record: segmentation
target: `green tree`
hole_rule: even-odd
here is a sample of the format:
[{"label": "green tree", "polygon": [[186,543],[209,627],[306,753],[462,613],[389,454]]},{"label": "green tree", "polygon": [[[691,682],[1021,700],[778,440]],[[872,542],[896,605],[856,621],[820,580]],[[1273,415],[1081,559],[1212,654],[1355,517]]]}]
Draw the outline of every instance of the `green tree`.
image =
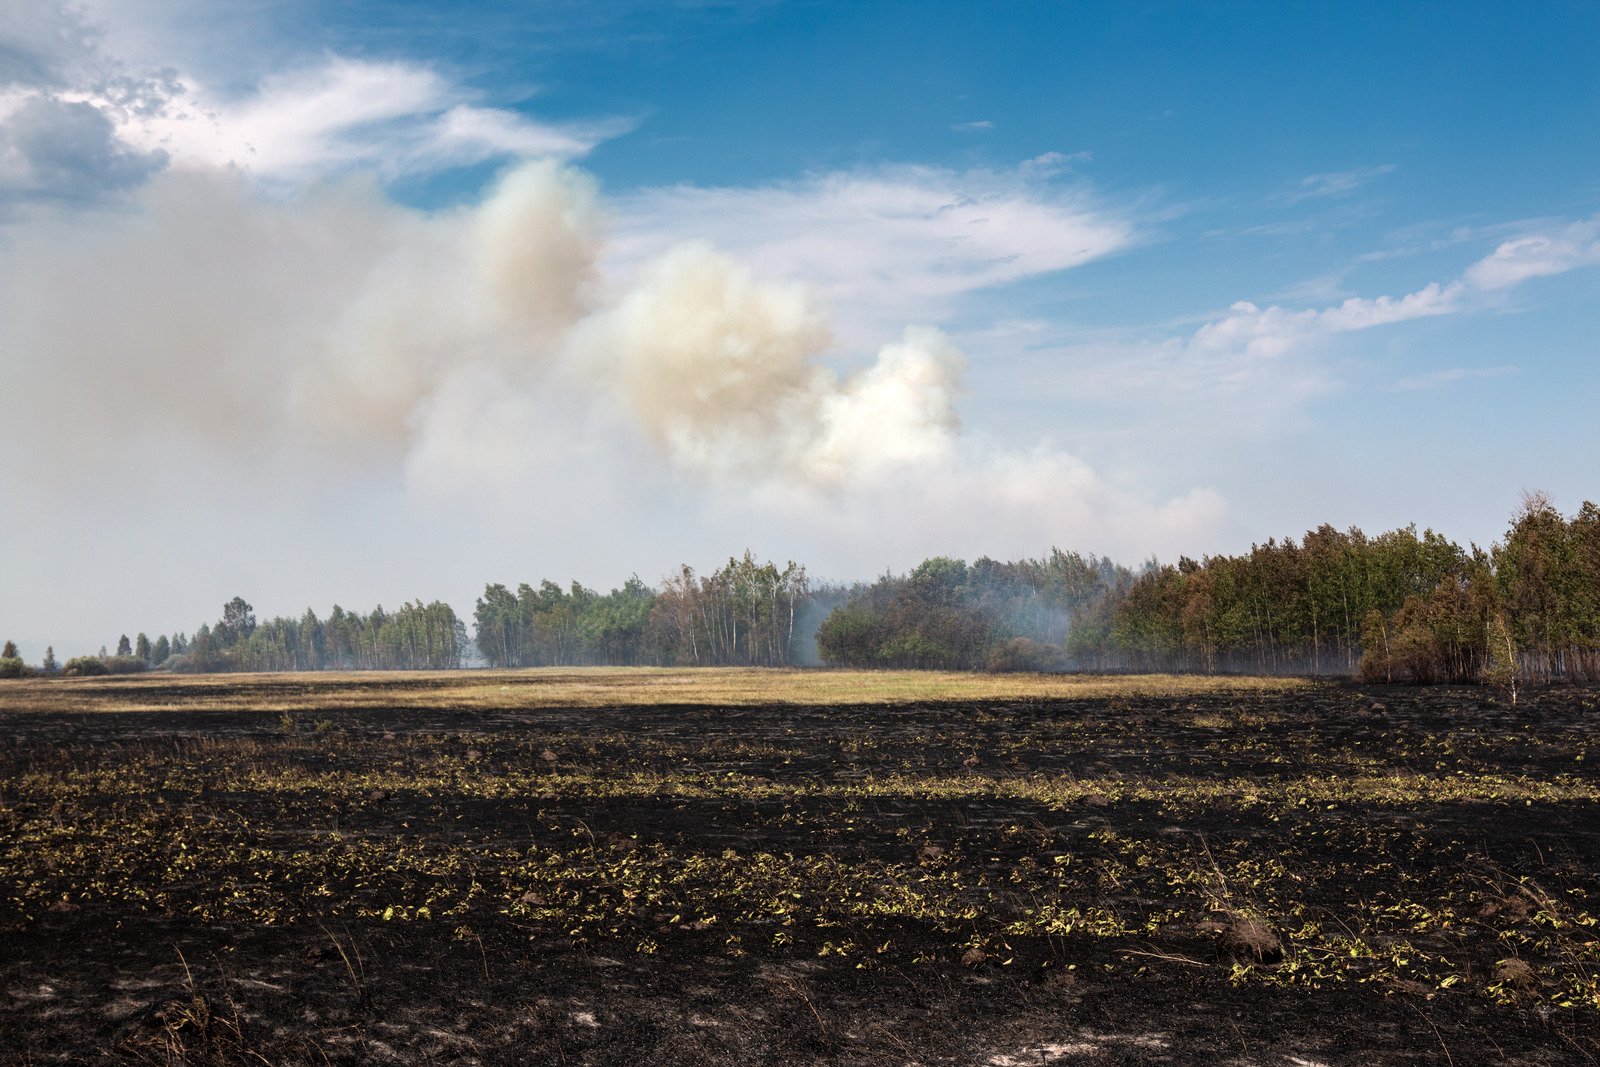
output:
[{"label": "green tree", "polygon": [[134,645],[133,653],[147,663],[151,663],[153,659],[153,648],[149,639],[145,633],[141,632],[137,635]]},{"label": "green tree", "polygon": [[130,640],[126,634],[119,636],[116,651],[116,656],[129,656],[133,654],[133,649]]},{"label": "green tree", "polygon": [[255,631],[256,621],[252,606],[241,597],[237,596],[224,605],[221,621],[212,633],[219,649],[229,647],[249,637]]},{"label": "green tree", "polygon": [[521,650],[519,598],[501,584],[486,585],[484,596],[477,601],[474,616],[476,627],[476,639],[479,650],[492,666],[503,667],[518,665]]},{"label": "green tree", "polygon": [[43,670],[47,674],[55,674],[58,670],[59,666],[52,646],[47,646],[42,665]]},{"label": "green tree", "polygon": [[188,642],[188,669],[198,672],[207,672],[215,669],[217,662],[217,646],[210,627],[203,624],[194,634],[192,640]]},{"label": "green tree", "polygon": [[7,640],[4,644],[3,649],[0,649],[0,658],[13,659],[20,658],[18,647],[13,640]]},{"label": "green tree", "polygon": [[1483,682],[1500,690],[1508,696],[1513,707],[1517,705],[1519,669],[1515,644],[1511,629],[1502,612],[1495,612],[1488,623],[1485,641],[1487,648],[1487,655],[1480,677]]}]

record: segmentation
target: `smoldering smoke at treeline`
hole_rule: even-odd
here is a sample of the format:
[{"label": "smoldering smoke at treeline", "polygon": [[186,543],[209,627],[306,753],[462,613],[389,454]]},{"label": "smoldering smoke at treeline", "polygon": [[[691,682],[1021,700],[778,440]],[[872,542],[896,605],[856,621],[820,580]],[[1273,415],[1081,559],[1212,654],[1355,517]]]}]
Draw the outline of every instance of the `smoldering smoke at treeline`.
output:
[{"label": "smoldering smoke at treeline", "polygon": [[[1137,571],[1103,558],[1055,549],[1047,557],[1009,562],[931,558],[906,574],[848,586],[813,582],[802,564],[759,562],[749,552],[702,576],[686,565],[653,588],[635,577],[605,595],[574,582],[487,586],[473,613],[474,631],[445,603],[408,603],[395,611],[306,613],[260,621],[241,597],[225,606],[222,619],[193,633],[119,641],[118,654],[71,659],[68,673],[165,669],[179,672],[453,668],[476,663],[500,667],[555,665],[787,665],[820,663],[855,666],[1003,670],[1115,669],[1356,675],[1373,680],[1425,683],[1475,681],[1508,668],[1536,680],[1600,680],[1600,507],[1588,502],[1567,519],[1543,495],[1529,495],[1503,540],[1488,550],[1466,550],[1441,535],[1411,527],[1374,536],[1323,526],[1299,539],[1269,540],[1243,555],[1149,564]],[[14,658],[0,660],[0,671],[15,676],[30,669]]]}]

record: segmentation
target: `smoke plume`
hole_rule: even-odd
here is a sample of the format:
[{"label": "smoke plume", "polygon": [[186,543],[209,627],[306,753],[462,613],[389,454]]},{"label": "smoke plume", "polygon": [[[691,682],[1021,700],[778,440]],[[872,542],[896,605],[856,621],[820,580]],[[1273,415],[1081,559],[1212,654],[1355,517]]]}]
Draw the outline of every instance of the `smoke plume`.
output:
[{"label": "smoke plume", "polygon": [[475,205],[427,215],[394,205],[366,180],[347,180],[284,203],[261,199],[236,175],[200,171],[163,173],[145,187],[131,207],[102,214],[91,227],[61,216],[21,230],[5,253],[0,328],[22,371],[90,415],[63,434],[61,420],[35,397],[7,412],[55,462],[93,461],[104,453],[98,435],[181,434],[206,449],[270,450],[307,444],[367,455],[454,457],[470,464],[471,442],[486,410],[523,398],[531,413],[571,423],[578,409],[600,407],[622,415],[675,466],[693,475],[746,484],[772,479],[828,487],[872,477],[896,465],[936,463],[951,454],[961,356],[936,330],[913,327],[852,375],[826,364],[831,337],[827,313],[797,285],[759,280],[750,270],[703,244],[679,245],[644,267],[636,284],[602,292],[603,225],[593,181],[568,166],[533,162],[509,172]]},{"label": "smoke plume", "polygon": [[[541,161],[512,168],[472,203],[429,212],[398,205],[374,179],[344,176],[282,199],[231,169],[171,167],[100,207],[48,205],[0,229],[0,351],[8,378],[0,392],[0,518],[7,550],[44,567],[0,578],[0,602],[54,605],[55,627],[120,611],[140,625],[184,625],[233,593],[269,585],[262,610],[295,610],[333,595],[366,603],[419,593],[467,603],[487,574],[566,571],[600,581],[628,566],[649,580],[679,562],[748,546],[806,561],[817,574],[858,575],[933,553],[1023,555],[1057,544],[1144,554],[1186,542],[1220,521],[1220,500],[1203,490],[1161,504],[1103,481],[1079,459],[1048,446],[1021,451],[963,431],[957,417],[964,360],[950,340],[931,326],[888,328],[866,349],[840,350],[831,308],[808,288],[698,241],[683,241],[646,256],[615,255],[607,227],[618,225],[590,177],[570,166]],[[123,576],[110,591],[71,563],[115,561]],[[418,574],[432,580],[423,590],[394,586]]]},{"label": "smoke plume", "polygon": [[748,269],[698,243],[672,249],[650,268],[641,284],[598,320],[586,341],[609,366],[618,390],[651,438],[681,467],[715,478],[792,478],[823,487],[870,480],[893,465],[936,462],[948,456],[957,424],[953,403],[963,358],[936,329],[912,327],[900,343],[885,346],[871,366],[845,378],[820,361],[831,340],[827,318],[799,286],[759,282]]}]

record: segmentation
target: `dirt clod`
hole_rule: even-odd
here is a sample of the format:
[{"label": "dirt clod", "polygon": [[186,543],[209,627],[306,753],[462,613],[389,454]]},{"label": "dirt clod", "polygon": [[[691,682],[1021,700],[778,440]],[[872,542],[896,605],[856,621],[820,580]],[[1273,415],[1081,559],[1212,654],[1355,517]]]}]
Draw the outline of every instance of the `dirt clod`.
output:
[{"label": "dirt clod", "polygon": [[1218,939],[1219,948],[1224,955],[1237,962],[1258,965],[1275,965],[1283,960],[1283,945],[1278,935],[1264,923],[1251,917],[1237,917],[1223,924]]}]

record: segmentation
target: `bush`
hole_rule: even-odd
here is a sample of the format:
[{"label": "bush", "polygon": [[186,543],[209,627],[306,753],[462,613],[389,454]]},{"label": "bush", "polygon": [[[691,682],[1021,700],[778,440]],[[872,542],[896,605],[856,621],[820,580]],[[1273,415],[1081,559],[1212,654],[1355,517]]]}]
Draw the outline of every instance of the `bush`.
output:
[{"label": "bush", "polygon": [[26,676],[31,673],[22,659],[15,657],[0,657],[0,678],[18,678]]},{"label": "bush", "polygon": [[135,655],[116,655],[108,658],[105,662],[108,674],[128,674],[141,673],[148,669],[148,663],[142,658]]},{"label": "bush", "polygon": [[1042,672],[1060,670],[1064,662],[1063,650],[1026,637],[1019,637],[997,643],[990,651],[986,668],[992,672]]},{"label": "bush", "polygon": [[109,673],[108,665],[97,656],[78,656],[70,659],[66,662],[63,673],[68,676],[78,677],[103,675]]},{"label": "bush", "polygon": [[63,671],[65,675],[83,677],[92,676],[132,674],[144,672],[148,667],[145,661],[136,656],[79,656],[68,660]]}]

